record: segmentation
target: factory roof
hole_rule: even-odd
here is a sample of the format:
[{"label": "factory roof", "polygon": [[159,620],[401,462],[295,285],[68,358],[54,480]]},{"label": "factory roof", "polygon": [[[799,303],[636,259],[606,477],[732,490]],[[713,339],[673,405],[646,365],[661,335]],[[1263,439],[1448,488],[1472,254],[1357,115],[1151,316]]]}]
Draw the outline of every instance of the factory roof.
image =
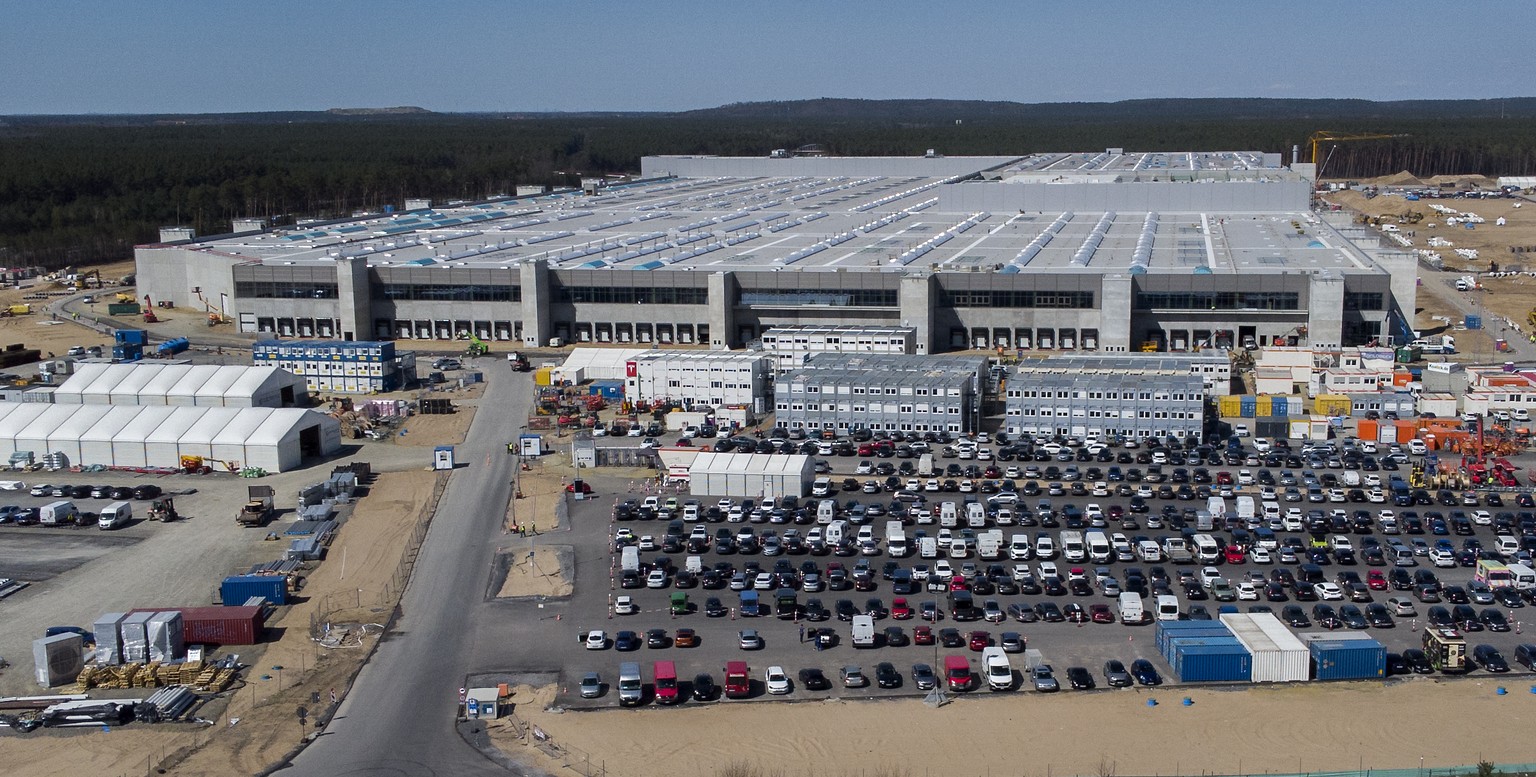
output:
[{"label": "factory roof", "polygon": [[1212,350],[1199,353],[1179,354],[1158,353],[1154,354],[1090,354],[1027,358],[1020,360],[1016,366],[1016,372],[1049,372],[1073,370],[1098,370],[1137,374],[1189,372],[1193,366],[1216,363],[1229,365],[1230,359],[1227,350]]},{"label": "factory roof", "polygon": [[1297,177],[1258,152],[1103,154],[1038,154],[1023,158],[976,158],[974,175],[755,175],[647,180],[607,187],[594,196],[570,191],[482,203],[439,207],[178,243],[175,248],[248,259],[279,266],[329,266],[342,257],[362,257],[374,267],[477,268],[512,272],[525,261],[546,260],[553,269],[724,271],[907,271],[911,270],[1088,273],[1244,274],[1328,269],[1366,271],[1375,267],[1333,228],[1299,206],[1295,212],[1212,212],[1144,209],[1164,201],[1149,192],[1140,210],[1107,211],[1094,209],[990,212],[970,209],[947,193],[1033,182],[1068,181],[1063,176],[1119,182],[1175,179],[1155,172],[1177,170],[1220,173],[1235,186],[1256,187],[1261,181],[1295,181]]},{"label": "factory roof", "polygon": [[1197,392],[1204,392],[1204,384],[1201,376],[1182,373],[1171,373],[1152,375],[1127,373],[1110,370],[1066,370],[1059,372],[1031,372],[1022,381],[1026,386],[1011,384],[1009,389],[1030,388],[1073,388],[1082,389],[1108,387],[1123,387],[1144,388],[1149,390],[1172,389],[1185,389]]},{"label": "factory roof", "polygon": [[915,388],[962,388],[971,384],[975,377],[974,371],[968,372],[960,369],[940,367],[920,372],[887,372],[875,370],[844,368],[797,369],[779,375],[776,379],[776,385],[808,384],[820,386],[829,385],[851,385],[890,388],[908,387]]}]

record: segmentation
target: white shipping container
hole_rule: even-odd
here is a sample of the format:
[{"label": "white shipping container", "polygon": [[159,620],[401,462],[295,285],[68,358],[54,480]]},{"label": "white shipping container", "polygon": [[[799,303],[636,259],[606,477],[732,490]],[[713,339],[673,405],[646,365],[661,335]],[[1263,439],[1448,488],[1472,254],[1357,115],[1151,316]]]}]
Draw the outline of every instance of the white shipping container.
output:
[{"label": "white shipping container", "polygon": [[[1221,622],[1251,655],[1251,682],[1300,682],[1310,680],[1310,654],[1308,648],[1285,628],[1271,613],[1227,613],[1220,616]],[[1267,626],[1271,620],[1278,631]]]}]

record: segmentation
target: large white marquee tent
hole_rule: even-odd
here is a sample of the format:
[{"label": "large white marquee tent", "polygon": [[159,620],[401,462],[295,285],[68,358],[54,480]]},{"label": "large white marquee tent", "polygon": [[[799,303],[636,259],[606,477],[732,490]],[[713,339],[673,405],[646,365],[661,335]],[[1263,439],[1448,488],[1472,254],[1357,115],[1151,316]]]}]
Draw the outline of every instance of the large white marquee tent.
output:
[{"label": "large white marquee tent", "polygon": [[306,389],[304,380],[283,369],[268,366],[208,365],[130,363],[126,364],[83,364],[52,393],[54,404],[137,405],[157,405],[219,407],[289,407],[305,404]]}]

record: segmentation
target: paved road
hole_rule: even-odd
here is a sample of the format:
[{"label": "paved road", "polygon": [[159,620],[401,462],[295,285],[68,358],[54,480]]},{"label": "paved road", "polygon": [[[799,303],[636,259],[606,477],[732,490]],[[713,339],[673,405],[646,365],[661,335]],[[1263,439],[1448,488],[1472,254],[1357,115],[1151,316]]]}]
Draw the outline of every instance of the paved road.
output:
[{"label": "paved road", "polygon": [[349,774],[424,775],[504,774],[508,773],[465,744],[454,731],[456,694],[469,668],[470,647],[476,642],[477,623],[496,543],[501,537],[502,506],[508,498],[511,463],[504,446],[517,430],[518,420],[526,417],[531,389],[529,376],[487,370],[488,386],[465,443],[457,449],[460,461],[469,463],[453,475],[420,555],[414,577],[402,603],[404,616],[364,669],[327,730],[283,773],[332,777]]}]

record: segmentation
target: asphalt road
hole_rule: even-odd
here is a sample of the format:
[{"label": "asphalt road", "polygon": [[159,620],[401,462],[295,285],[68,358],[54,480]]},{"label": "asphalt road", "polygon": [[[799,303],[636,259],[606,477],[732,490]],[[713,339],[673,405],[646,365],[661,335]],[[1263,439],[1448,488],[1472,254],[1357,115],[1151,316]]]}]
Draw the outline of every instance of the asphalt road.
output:
[{"label": "asphalt road", "polygon": [[510,496],[511,461],[504,451],[527,412],[531,389],[531,376],[486,369],[487,388],[465,443],[457,448],[458,460],[467,464],[454,473],[443,496],[402,603],[403,617],[362,671],[325,732],[283,772],[287,774],[333,777],[352,774],[409,776],[499,774],[508,772],[465,743],[454,730],[458,688],[464,683],[481,626],[485,588],[496,544],[501,538],[502,507]]}]

